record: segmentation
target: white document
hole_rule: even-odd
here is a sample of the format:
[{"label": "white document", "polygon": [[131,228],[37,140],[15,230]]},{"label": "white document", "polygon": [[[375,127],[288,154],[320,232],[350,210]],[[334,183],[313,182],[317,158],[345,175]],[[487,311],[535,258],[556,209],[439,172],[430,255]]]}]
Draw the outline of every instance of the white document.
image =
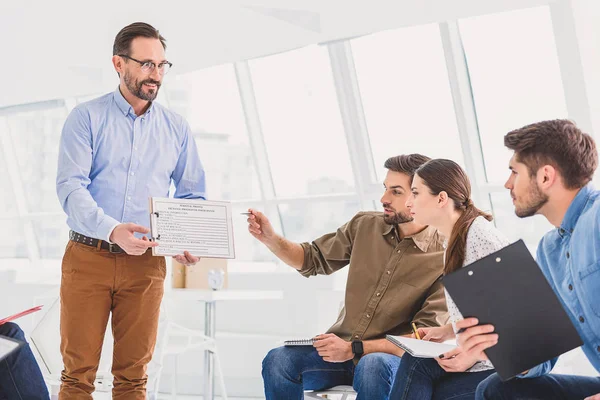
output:
[{"label": "white document", "polygon": [[456,348],[456,346],[448,344],[421,340],[400,336],[386,335],[386,339],[404,350],[413,357],[424,358],[435,358]]},{"label": "white document", "polygon": [[235,258],[234,243],[233,237],[231,204],[229,202],[163,198],[150,198],[150,217],[152,239],[160,245],[153,248],[153,256],[173,256],[181,254],[186,251],[197,257],[220,258]]},{"label": "white document", "polygon": [[2,336],[0,336],[0,360],[4,359],[6,357],[11,353],[14,351],[23,344],[22,342],[14,340],[10,338]]}]

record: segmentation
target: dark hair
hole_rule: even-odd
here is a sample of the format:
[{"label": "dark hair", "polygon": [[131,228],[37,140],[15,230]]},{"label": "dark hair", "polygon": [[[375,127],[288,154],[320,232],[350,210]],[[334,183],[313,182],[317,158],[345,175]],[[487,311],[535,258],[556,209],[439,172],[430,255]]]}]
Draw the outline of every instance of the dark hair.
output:
[{"label": "dark hair", "polygon": [[446,251],[445,259],[444,274],[450,273],[462,267],[464,262],[467,236],[471,224],[478,217],[483,215],[489,222],[493,219],[491,215],[480,210],[474,205],[471,199],[471,187],[469,178],[463,169],[453,161],[445,159],[434,159],[421,166],[415,174],[422,179],[432,195],[437,195],[444,190],[453,202],[454,208],[463,212],[453,227]]},{"label": "dark hair", "polygon": [[116,35],[113,46],[113,55],[120,55],[118,54],[130,55],[130,51],[131,43],[135,38],[140,37],[159,39],[164,49],[166,50],[166,40],[159,32],[159,31],[149,24],[141,22],[136,22],[125,27]]},{"label": "dark hair", "polygon": [[591,136],[581,131],[573,121],[557,119],[534,123],[512,131],[504,136],[504,145],[515,152],[517,161],[526,165],[531,176],[536,175],[539,168],[545,165],[551,165],[559,171],[567,189],[578,189],[590,182],[598,163],[598,154],[595,143]]},{"label": "dark hair", "polygon": [[392,171],[406,174],[412,178],[414,175],[417,169],[430,160],[430,158],[420,154],[410,154],[406,155],[401,155],[389,158],[385,161],[384,166],[387,169]]}]

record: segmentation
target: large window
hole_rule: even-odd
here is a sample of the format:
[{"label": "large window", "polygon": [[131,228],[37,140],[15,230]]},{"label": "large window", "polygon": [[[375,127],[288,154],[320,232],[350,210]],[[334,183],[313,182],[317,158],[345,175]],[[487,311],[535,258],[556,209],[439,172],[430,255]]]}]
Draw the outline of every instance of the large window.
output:
[{"label": "large window", "polygon": [[439,29],[436,24],[412,27],[379,33],[352,40],[352,48],[374,161],[379,181],[384,180],[385,170],[382,165],[386,159],[399,154],[420,153],[435,158],[450,158],[463,165],[462,152]]},{"label": "large window", "polygon": [[[476,154],[467,155],[477,165],[483,158],[487,182],[473,181],[474,188],[490,201],[499,228],[513,240],[521,238],[533,249],[550,226],[543,218],[517,219],[508,193],[497,189],[508,177],[507,165],[510,154],[504,147],[502,138],[508,131],[539,120],[568,117],[549,6],[543,6],[458,20],[458,29],[440,30],[438,24],[404,27],[354,38],[343,44],[318,44],[234,64],[220,65],[183,74],[172,73],[166,79],[157,101],[182,115],[189,123],[207,174],[207,198],[233,202],[236,255],[240,261],[273,261],[273,255],[247,232],[246,217],[239,214],[251,206],[267,214],[276,230],[293,241],[309,241],[342,225],[362,208],[380,209],[378,189],[385,174],[383,163],[390,156],[418,152],[434,158],[450,158],[464,166],[461,137]],[[58,259],[63,254],[68,229],[54,189],[60,131],[71,106],[98,96],[93,94],[84,97],[54,100],[43,103],[0,109],[0,170],[9,172],[0,176],[0,220],[6,228],[0,234],[0,257],[36,257]],[[476,129],[459,133],[458,121],[473,115],[456,115],[454,94],[464,106],[473,101],[477,121],[470,121]],[[455,70],[465,60],[468,68],[458,72],[468,74],[472,90],[451,92],[448,69]],[[372,159],[377,174],[369,176],[352,168],[369,168]],[[365,144],[350,155],[347,143]],[[452,65],[446,65],[446,50],[452,49]],[[340,103],[344,109],[360,113],[355,116],[340,112]]]},{"label": "large window", "polygon": [[[461,20],[459,26],[469,70],[476,110],[483,155],[488,181],[495,184],[503,184],[509,176],[508,162],[512,152],[504,147],[503,136],[509,131],[537,121],[567,117],[567,112],[549,8],[546,6],[477,17]],[[540,238],[553,227],[541,216],[524,219],[517,218],[508,190],[490,194],[496,226],[513,240],[523,239],[531,250],[535,250]]]},{"label": "large window", "polygon": [[338,105],[327,49],[323,46],[311,46],[302,49],[250,61],[253,84],[276,193],[280,197],[354,191],[354,185],[348,150]]},{"label": "large window", "polygon": [[59,142],[61,132],[67,113],[66,108],[62,102],[51,102],[47,107],[42,104],[39,110],[12,113],[6,117],[10,136],[11,136],[18,165],[18,169],[24,190],[25,198],[18,201],[25,201],[27,209],[32,212],[57,212],[61,210],[57,197],[55,188]]},{"label": "large window", "polygon": [[165,85],[165,92],[169,107],[183,116],[189,123],[197,144],[207,176],[207,192],[210,199],[236,200],[260,198],[260,192],[244,116],[234,70],[232,64],[227,64],[172,77]]},{"label": "large window", "polygon": [[[61,129],[67,114],[66,107],[62,101],[53,101],[46,103],[42,103],[6,114],[4,127],[9,140],[4,142],[13,148],[4,150],[11,151],[16,163],[13,174],[14,181],[7,192],[14,197],[14,203],[18,202],[27,215],[11,223],[20,225],[16,232],[18,237],[22,237],[24,226],[31,220],[30,228],[33,232],[36,243],[22,243],[18,245],[17,257],[27,257],[27,246],[38,246],[38,252],[41,257],[55,258],[61,256],[68,238],[68,229],[55,190],[58,148]],[[23,199],[18,195],[23,193]]]},{"label": "large window", "polygon": [[[22,222],[17,218],[18,210],[11,180],[6,172],[0,174],[0,223],[3,227],[0,230],[0,258],[6,258],[27,257],[27,249],[24,235]],[[0,171],[7,171],[7,165],[4,154],[4,151],[0,151]],[[2,120],[0,117],[0,135],[6,135],[7,133]]]},{"label": "large window", "polygon": [[292,204],[284,203],[279,205],[279,211],[280,211],[286,237],[292,241],[303,242],[309,242],[326,233],[334,232],[342,225],[351,219],[360,209],[360,205],[358,201],[348,200],[338,200],[320,201],[315,200],[302,204]]},{"label": "large window", "polygon": [[468,63],[479,126],[488,181],[502,184],[508,177],[508,162],[511,153],[504,147],[503,136],[509,131],[531,123],[542,120],[568,117],[567,113],[549,9],[546,6],[460,20],[460,30]]},{"label": "large window", "polygon": [[[169,81],[165,84],[165,98],[169,107],[183,116],[189,123],[197,144],[207,177],[207,197],[212,200],[225,200],[234,201],[233,212],[234,241],[236,250],[236,259],[261,261],[273,259],[269,250],[248,233],[246,218],[239,214],[248,208],[243,200],[259,200],[261,196],[255,164],[252,153],[235,72],[232,63],[169,77]],[[281,229],[276,218],[273,225]]]}]

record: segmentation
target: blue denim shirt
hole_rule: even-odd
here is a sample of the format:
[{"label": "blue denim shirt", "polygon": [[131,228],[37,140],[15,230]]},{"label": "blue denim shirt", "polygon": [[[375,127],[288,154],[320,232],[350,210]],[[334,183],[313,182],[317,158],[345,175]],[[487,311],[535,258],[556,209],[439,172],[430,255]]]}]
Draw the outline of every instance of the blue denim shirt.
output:
[{"label": "blue denim shirt", "polygon": [[71,229],[84,235],[108,241],[113,228],[121,222],[130,222],[149,227],[149,197],[168,197],[171,182],[175,183],[175,198],[205,198],[205,175],[189,125],[182,117],[154,102],[143,115],[137,116],[118,88],[115,92],[76,106],[65,121],[60,143],[56,187],[59,200],[68,217],[67,222]]},{"label": "blue denim shirt", "polygon": [[[539,265],[554,291],[558,296],[584,343],[582,349],[595,369],[600,372],[600,193],[589,184],[579,191],[567,211],[560,227],[549,232],[542,238],[537,251],[537,261]],[[536,377],[549,373],[556,363],[557,357],[532,369],[523,377],[527,378]]]}]

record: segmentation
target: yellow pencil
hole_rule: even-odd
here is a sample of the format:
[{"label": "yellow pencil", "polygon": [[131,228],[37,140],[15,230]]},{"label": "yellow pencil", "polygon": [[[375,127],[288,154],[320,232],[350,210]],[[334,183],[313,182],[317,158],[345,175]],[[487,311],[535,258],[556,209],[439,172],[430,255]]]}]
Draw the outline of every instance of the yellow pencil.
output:
[{"label": "yellow pencil", "polygon": [[418,332],[418,330],[414,322],[412,322],[412,328],[415,335],[416,339],[421,340],[421,338]]}]

